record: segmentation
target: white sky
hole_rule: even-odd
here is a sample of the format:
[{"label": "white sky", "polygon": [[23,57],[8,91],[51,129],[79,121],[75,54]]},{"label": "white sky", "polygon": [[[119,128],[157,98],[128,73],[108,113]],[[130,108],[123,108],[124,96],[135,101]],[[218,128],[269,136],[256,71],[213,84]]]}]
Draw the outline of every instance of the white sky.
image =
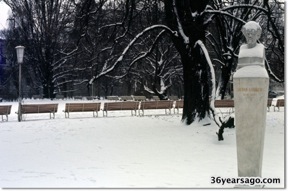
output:
[{"label": "white sky", "polygon": [[2,0],[0,3],[0,30],[4,29],[4,28],[8,26],[6,25],[7,23],[6,21],[8,17],[8,12],[9,14],[10,9]]}]

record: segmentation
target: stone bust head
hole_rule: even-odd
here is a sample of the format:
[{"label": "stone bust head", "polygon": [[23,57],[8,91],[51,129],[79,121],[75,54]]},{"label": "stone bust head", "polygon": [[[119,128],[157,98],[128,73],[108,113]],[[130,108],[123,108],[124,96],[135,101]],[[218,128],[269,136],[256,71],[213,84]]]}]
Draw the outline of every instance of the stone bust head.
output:
[{"label": "stone bust head", "polygon": [[261,35],[262,29],[258,23],[254,21],[248,21],[242,28],[242,32],[246,39],[247,44],[248,48],[252,48],[256,46],[257,42],[259,39]]}]

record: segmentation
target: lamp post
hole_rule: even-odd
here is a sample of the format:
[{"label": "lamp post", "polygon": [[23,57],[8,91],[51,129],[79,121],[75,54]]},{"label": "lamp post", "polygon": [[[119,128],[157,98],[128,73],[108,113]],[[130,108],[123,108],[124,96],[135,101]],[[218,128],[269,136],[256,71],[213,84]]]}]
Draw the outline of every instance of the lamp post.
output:
[{"label": "lamp post", "polygon": [[21,70],[21,65],[23,62],[24,51],[25,47],[23,46],[19,46],[15,47],[17,55],[17,61],[19,65],[19,92],[18,103],[19,101],[18,112],[18,121],[20,122],[22,119],[21,107],[22,97],[21,83],[22,81],[21,72],[22,68]]}]

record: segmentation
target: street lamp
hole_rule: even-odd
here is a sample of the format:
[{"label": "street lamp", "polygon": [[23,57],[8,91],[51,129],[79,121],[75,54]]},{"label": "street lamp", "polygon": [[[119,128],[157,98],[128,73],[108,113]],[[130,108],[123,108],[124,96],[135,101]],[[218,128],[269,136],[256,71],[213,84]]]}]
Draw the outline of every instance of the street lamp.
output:
[{"label": "street lamp", "polygon": [[21,77],[21,65],[23,62],[24,51],[25,47],[23,46],[18,46],[16,47],[15,47],[17,55],[17,61],[19,65],[19,93],[18,102],[19,100],[18,113],[18,121],[20,122],[22,119],[22,112],[21,107],[22,97],[21,82],[22,82]]}]

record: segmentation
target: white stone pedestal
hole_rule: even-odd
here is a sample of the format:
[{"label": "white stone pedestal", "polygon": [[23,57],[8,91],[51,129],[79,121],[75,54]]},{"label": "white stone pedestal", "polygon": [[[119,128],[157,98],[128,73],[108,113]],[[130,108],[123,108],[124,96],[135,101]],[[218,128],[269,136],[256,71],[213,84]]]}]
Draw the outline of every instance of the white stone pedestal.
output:
[{"label": "white stone pedestal", "polygon": [[235,122],[236,132],[237,150],[238,172],[238,177],[261,177],[262,169],[263,150],[266,121],[267,103],[268,95],[269,79],[266,69],[260,66],[247,66],[242,68],[235,73],[233,77],[234,94],[235,112]]}]

